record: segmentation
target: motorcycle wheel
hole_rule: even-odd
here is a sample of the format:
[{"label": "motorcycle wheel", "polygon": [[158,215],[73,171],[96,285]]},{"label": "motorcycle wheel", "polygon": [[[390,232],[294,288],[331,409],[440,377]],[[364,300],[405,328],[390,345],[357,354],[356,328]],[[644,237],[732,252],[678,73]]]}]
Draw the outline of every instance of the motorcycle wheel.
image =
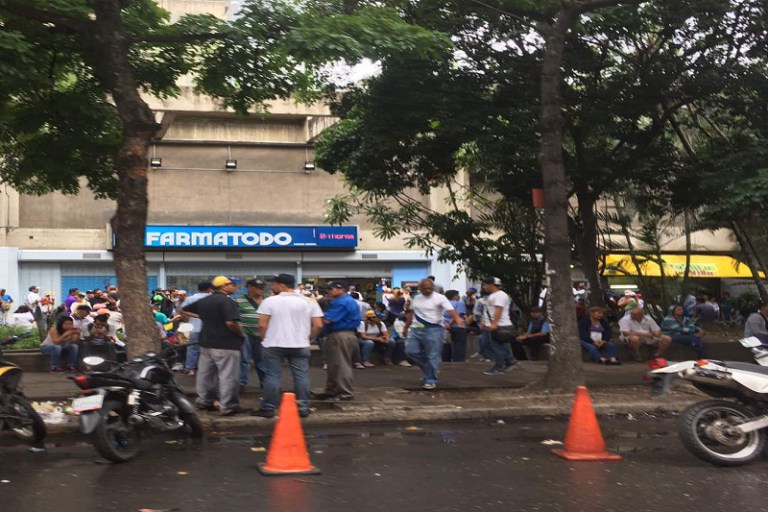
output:
[{"label": "motorcycle wheel", "polygon": [[184,423],[184,428],[190,438],[197,439],[204,437],[204,431],[202,423],[200,419],[195,412],[187,412],[188,408],[192,410],[193,406],[187,397],[182,394],[174,392],[172,397],[174,404],[178,407],[179,411],[178,416]]},{"label": "motorcycle wheel", "polygon": [[9,428],[16,437],[28,442],[38,442],[45,438],[47,431],[45,424],[42,419],[25,397],[17,394],[11,394],[9,397],[9,406],[13,415],[24,419],[22,424],[17,420],[6,420]]},{"label": "motorcycle wheel", "polygon": [[682,413],[678,427],[680,439],[687,450],[704,461],[721,466],[737,466],[746,464],[761,456],[765,441],[764,433],[759,430],[746,433],[734,432],[732,427],[755,418],[755,414],[746,407],[734,402],[719,400],[711,400],[692,405]]},{"label": "motorcycle wheel", "polygon": [[93,434],[93,443],[98,453],[111,462],[120,463],[133,459],[138,453],[138,438],[135,429],[121,412],[124,406],[121,402],[114,401],[108,401],[104,403],[101,413],[102,417]]}]

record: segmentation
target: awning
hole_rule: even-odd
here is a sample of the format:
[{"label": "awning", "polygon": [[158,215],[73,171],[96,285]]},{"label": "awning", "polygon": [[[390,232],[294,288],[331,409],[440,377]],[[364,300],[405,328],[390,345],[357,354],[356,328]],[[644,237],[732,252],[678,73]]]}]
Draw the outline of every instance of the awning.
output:
[{"label": "awning", "polygon": [[[742,278],[751,279],[752,275],[747,265],[732,257],[720,255],[691,255],[689,274],[690,278]],[[608,254],[605,259],[604,276],[634,276],[638,275],[637,269],[630,256],[626,254]],[[664,272],[666,276],[680,277],[684,275],[686,264],[686,255],[662,254]],[[638,256],[637,258],[642,275],[650,277],[661,277],[661,270],[659,264],[647,256]],[[761,277],[766,277],[761,273]]]}]

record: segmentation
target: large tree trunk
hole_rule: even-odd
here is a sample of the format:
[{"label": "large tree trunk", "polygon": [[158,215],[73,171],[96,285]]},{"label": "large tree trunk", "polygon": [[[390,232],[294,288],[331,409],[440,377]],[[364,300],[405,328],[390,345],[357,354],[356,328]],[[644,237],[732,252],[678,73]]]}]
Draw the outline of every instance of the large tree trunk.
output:
[{"label": "large tree trunk", "polygon": [[577,190],[576,194],[578,205],[579,224],[576,229],[574,242],[581,261],[582,269],[589,284],[589,303],[593,306],[604,306],[604,292],[598,264],[599,257],[597,245],[598,229],[598,221],[595,208],[597,198],[596,194],[587,190]]},{"label": "large tree trunk", "polygon": [[541,79],[541,124],[542,134],[540,162],[545,194],[545,257],[550,288],[550,316],[553,322],[550,340],[553,349],[551,353],[544,385],[548,390],[569,390],[583,382],[581,349],[578,338],[574,303],[572,299],[572,284],[570,264],[571,251],[568,224],[568,189],[563,158],[563,101],[561,93],[562,71],[566,35],[574,18],[570,10],[565,6],[560,11],[556,20],[548,34]]},{"label": "large tree trunk", "polygon": [[120,288],[121,304],[128,337],[127,342],[129,357],[159,348],[160,337],[150,309],[147,288],[147,272],[144,251],[144,237],[148,208],[148,186],[147,151],[157,127],[152,111],[139,95],[138,88],[129,58],[128,44],[121,18],[121,0],[101,0],[93,3],[99,32],[96,36],[102,51],[98,69],[111,88],[114,102],[124,126],[123,143],[116,158],[116,168],[119,180],[119,190],[117,200],[117,209],[112,222],[115,240],[114,260],[116,274]]}]

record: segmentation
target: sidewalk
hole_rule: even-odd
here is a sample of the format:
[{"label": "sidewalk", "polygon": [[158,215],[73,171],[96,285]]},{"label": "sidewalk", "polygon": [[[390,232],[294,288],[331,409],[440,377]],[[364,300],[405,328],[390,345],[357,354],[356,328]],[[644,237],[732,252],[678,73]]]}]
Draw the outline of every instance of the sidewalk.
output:
[{"label": "sidewalk", "polygon": [[[487,376],[481,373],[489,367],[487,362],[445,363],[441,366],[440,381],[437,389],[428,392],[420,388],[420,371],[417,367],[379,367],[355,371],[356,398],[349,402],[313,402],[314,413],[303,422],[308,425],[359,423],[435,421],[470,419],[502,419],[516,417],[567,415],[572,405],[573,393],[555,394],[522,388],[542,378],[546,371],[546,362],[521,361],[514,370],[499,376]],[[644,363],[626,363],[621,366],[606,366],[584,363],[585,379],[598,414],[678,411],[703,398],[695,389],[682,384],[665,399],[650,399],[650,387],[641,379],[648,369]],[[26,373],[23,380],[25,392],[30,399],[38,401],[49,400],[61,402],[77,392],[76,386],[62,374]],[[269,430],[274,426],[274,420],[248,416],[222,418],[216,413],[200,413],[206,427],[217,431],[238,426]],[[241,395],[242,407],[259,408],[260,395],[253,371],[250,384]],[[77,425],[75,417],[68,417],[65,423],[50,425],[51,433],[76,432]],[[313,366],[310,371],[313,389],[321,392],[325,382],[325,371]],[[194,377],[179,375],[178,381],[187,393],[194,396]],[[289,369],[284,368],[283,387],[288,392],[292,388]]]}]

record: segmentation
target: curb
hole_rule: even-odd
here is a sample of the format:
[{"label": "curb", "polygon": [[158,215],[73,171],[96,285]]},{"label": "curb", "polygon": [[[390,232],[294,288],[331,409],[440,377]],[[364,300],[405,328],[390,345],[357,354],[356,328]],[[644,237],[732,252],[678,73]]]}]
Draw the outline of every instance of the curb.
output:
[{"label": "curb", "polygon": [[[537,418],[552,416],[566,418],[570,413],[571,405],[542,404],[469,408],[453,405],[430,406],[359,412],[323,412],[302,420],[302,425],[306,428],[337,425],[427,422]],[[660,413],[673,413],[680,412],[691,404],[701,401],[701,396],[692,398],[630,400],[611,403],[594,403],[595,412],[600,416],[623,414]],[[221,418],[201,413],[201,419],[207,431],[222,431],[227,429],[247,427],[259,431],[269,432],[274,428],[275,420],[249,416],[226,418]],[[67,424],[47,424],[49,435],[63,435],[80,433],[77,423],[72,417]],[[566,395],[570,402],[572,396]]]}]

